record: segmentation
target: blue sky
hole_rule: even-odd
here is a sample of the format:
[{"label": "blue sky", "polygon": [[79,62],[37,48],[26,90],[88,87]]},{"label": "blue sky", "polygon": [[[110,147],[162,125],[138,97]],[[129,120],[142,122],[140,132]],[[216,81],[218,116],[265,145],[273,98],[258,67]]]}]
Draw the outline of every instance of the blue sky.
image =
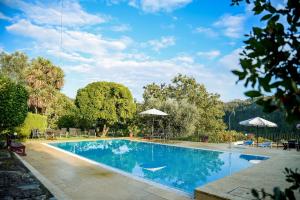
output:
[{"label": "blue sky", "polygon": [[[0,50],[11,53],[18,50],[26,52],[31,58],[42,56],[48,58],[65,71],[65,85],[62,91],[70,97],[74,98],[78,89],[93,81],[112,81],[122,83],[130,89],[137,100],[142,101],[143,86],[153,82],[158,83],[167,83],[176,75],[180,73],[192,76],[199,82],[204,84],[209,92],[220,94],[223,101],[227,101],[244,97],[243,93],[245,90],[242,83],[235,84],[237,78],[229,71],[239,68],[238,55],[243,46],[244,34],[249,32],[252,26],[258,23],[258,19],[251,14],[250,7],[244,5],[232,7],[229,0],[221,0],[215,1],[205,0],[94,0],[72,1],[68,0],[58,1],[34,1],[0,0]],[[273,0],[275,6],[280,6],[283,0]],[[61,15],[63,25],[61,30]]]}]

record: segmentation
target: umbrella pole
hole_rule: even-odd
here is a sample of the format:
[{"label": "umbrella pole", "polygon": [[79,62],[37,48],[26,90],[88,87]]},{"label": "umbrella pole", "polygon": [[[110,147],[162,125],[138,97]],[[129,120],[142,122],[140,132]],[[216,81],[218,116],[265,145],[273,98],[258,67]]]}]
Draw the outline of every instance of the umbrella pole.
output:
[{"label": "umbrella pole", "polygon": [[257,135],[256,133],[257,137],[257,148],[258,146],[258,136],[259,138],[258,133],[258,125],[256,128]]},{"label": "umbrella pole", "polygon": [[154,117],[153,117],[152,130],[152,136],[153,138],[154,126]]}]

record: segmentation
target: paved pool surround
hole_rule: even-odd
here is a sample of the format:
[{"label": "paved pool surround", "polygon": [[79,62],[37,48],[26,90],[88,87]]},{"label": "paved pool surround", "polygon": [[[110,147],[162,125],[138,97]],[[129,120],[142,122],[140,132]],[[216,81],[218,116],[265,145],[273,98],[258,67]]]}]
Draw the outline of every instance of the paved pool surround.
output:
[{"label": "paved pool surround", "polygon": [[[101,199],[132,199],[190,199],[190,197],[168,189],[159,187],[133,179],[90,163],[65,153],[61,153],[57,150],[41,143],[50,141],[30,141],[26,143],[27,147],[27,156],[22,158],[31,168],[37,172],[37,176],[52,193],[59,199],[98,199],[101,195]],[[282,172],[285,167],[295,168],[300,166],[300,153],[295,151],[284,151],[280,149],[267,149],[251,147],[249,148],[232,148],[232,150],[241,153],[246,154],[265,155],[271,158],[261,163],[214,182],[209,183],[195,190],[195,199],[249,199],[250,188],[254,188],[258,189],[263,188],[268,192],[272,192],[273,186],[278,186],[282,188],[288,187]],[[204,148],[215,150],[228,151],[228,144],[214,144],[177,141],[172,143],[179,146]]]}]

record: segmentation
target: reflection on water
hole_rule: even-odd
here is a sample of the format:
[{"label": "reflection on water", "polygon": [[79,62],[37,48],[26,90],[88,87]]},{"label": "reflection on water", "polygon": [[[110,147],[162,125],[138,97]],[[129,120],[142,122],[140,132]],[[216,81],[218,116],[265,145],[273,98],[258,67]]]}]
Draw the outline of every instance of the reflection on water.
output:
[{"label": "reflection on water", "polygon": [[145,175],[143,171],[143,168],[136,162],[134,167],[133,168],[131,172],[132,174],[140,177],[144,177]]},{"label": "reflection on water", "polygon": [[244,155],[236,153],[231,153],[187,148],[183,148],[165,145],[124,140],[99,140],[99,141],[55,143],[53,145],[76,154],[127,172],[139,177],[141,177],[172,187],[176,188],[191,194],[196,187],[201,186],[207,183],[218,179],[252,165],[251,160],[262,160],[264,157]]}]

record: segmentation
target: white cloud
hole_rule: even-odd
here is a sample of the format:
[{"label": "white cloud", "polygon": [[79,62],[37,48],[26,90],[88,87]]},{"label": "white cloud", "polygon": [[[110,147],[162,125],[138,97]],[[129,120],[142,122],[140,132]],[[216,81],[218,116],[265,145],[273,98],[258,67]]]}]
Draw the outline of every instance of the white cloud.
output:
[{"label": "white cloud", "polygon": [[[39,55],[52,58],[55,63],[60,58],[62,59],[61,66],[66,71],[66,87],[62,90],[70,96],[74,97],[78,88],[83,87],[92,81],[98,81],[103,80],[123,83],[130,88],[134,96],[140,100],[143,92],[143,86],[153,82],[161,83],[167,82],[176,75],[180,73],[195,77],[198,81],[205,84],[210,92],[218,92],[222,95],[233,95],[231,92],[225,93],[232,90],[234,82],[231,77],[227,77],[213,71],[208,67],[196,62],[192,55],[184,53],[179,55],[161,59],[152,57],[142,52],[140,47],[129,37],[109,38],[99,34],[91,33],[84,27],[84,32],[81,26],[88,25],[87,21],[97,19],[98,15],[86,14],[96,16],[96,18],[88,18],[88,20],[75,19],[75,28],[69,20],[70,26],[64,26],[62,38],[63,42],[62,49],[60,49],[60,30],[59,23],[55,18],[51,20],[45,19],[37,14],[31,14],[17,6],[21,11],[25,12],[25,18],[18,21],[14,19],[12,24],[5,28],[10,33],[29,38],[28,43],[36,49],[36,54],[31,50],[30,55],[34,56]],[[175,45],[176,41],[175,37],[171,36],[167,36],[145,42],[148,48],[152,48],[156,51]],[[55,7],[54,5],[48,5],[51,11],[43,10],[49,18]],[[41,8],[47,7],[39,3],[25,3]],[[160,11],[172,11],[166,8],[156,8]],[[216,52],[210,54],[211,57],[215,56],[219,56]],[[96,20],[90,24],[103,23]],[[79,3],[77,8],[84,12]],[[165,1],[156,1],[164,5]],[[141,9],[141,4],[137,4]],[[35,12],[33,13],[40,13],[43,11]],[[36,19],[33,18],[37,15]]]},{"label": "white cloud", "polygon": [[[124,37],[118,40],[112,39],[108,39],[104,38],[100,35],[96,35],[91,33],[79,31],[68,30],[63,32],[62,38],[63,40],[63,49],[67,51],[81,53],[86,53],[96,55],[104,54],[111,50],[120,51],[126,49],[131,42],[131,38]],[[28,21],[24,20],[21,20],[11,25],[6,27],[6,30],[12,33],[32,38],[39,41],[41,46],[45,47],[47,49],[59,49],[60,45],[60,30],[53,28],[48,28],[40,26],[35,25]]]},{"label": "white cloud", "polygon": [[85,64],[81,64],[73,66],[69,66],[63,67],[67,70],[72,71],[80,73],[89,73],[93,70],[92,69],[91,65]]},{"label": "white cloud", "polygon": [[112,31],[119,32],[126,32],[131,30],[131,27],[127,24],[121,24],[123,25],[112,26],[111,29]]},{"label": "white cloud", "polygon": [[197,27],[195,30],[196,33],[201,33],[209,37],[217,37],[218,35],[218,33],[213,30],[213,29],[205,27]]},{"label": "white cloud", "polygon": [[[151,13],[160,12],[172,12],[172,11],[177,9],[183,7],[192,2],[192,0],[130,0],[128,3],[128,5],[142,10],[145,12]],[[121,0],[117,1],[118,1],[118,3],[123,1]],[[113,0],[114,2],[116,1],[114,0]]]},{"label": "white cloud", "polygon": [[234,50],[230,53],[224,56],[219,59],[219,63],[221,64],[222,68],[223,66],[231,70],[233,69],[237,69],[240,65],[240,64],[239,60],[240,56],[239,54],[243,51],[242,50],[241,48],[238,48]]},{"label": "white cloud", "polygon": [[7,16],[1,12],[0,13],[0,19],[10,21],[12,20],[12,18]]},{"label": "white cloud", "polygon": [[4,0],[3,3],[15,9],[21,10],[26,16],[29,20],[37,24],[52,25],[61,25],[61,10],[62,12],[62,21],[64,26],[75,26],[92,25],[107,22],[108,17],[97,15],[90,14],[83,10],[79,3],[72,1],[67,0],[63,1],[62,9],[60,1],[54,1],[48,4],[34,3],[28,3],[23,1],[17,0]]},{"label": "white cloud", "polygon": [[[143,11],[148,13],[163,12],[172,12],[172,11],[183,7],[187,5],[193,1],[191,0],[127,0],[129,1],[123,0],[106,0],[107,4],[110,5],[118,4],[120,3],[127,2],[129,6],[131,6],[135,8],[143,10]],[[174,17],[175,20],[178,18]]]},{"label": "white cloud", "polygon": [[218,50],[213,50],[211,51],[201,52],[197,52],[197,55],[203,57],[207,58],[212,60],[213,59],[221,55],[220,51]]},{"label": "white cloud", "polygon": [[48,49],[47,52],[48,53],[51,55],[53,55],[62,59],[64,59],[71,62],[75,62],[92,63],[93,61],[93,59],[91,58],[87,58],[82,56],[78,53],[74,52],[64,52],[63,50],[59,49]]},{"label": "white cloud", "polygon": [[178,56],[173,59],[173,60],[184,63],[189,64],[194,63],[194,58],[190,56],[182,55],[183,56]]},{"label": "white cloud", "polygon": [[167,47],[175,45],[175,42],[176,40],[174,36],[164,36],[159,39],[154,40],[150,40],[143,45],[146,46],[150,46],[153,50],[158,51],[159,51],[164,48],[168,48]]},{"label": "white cloud", "polygon": [[144,11],[149,12],[154,12],[163,11],[170,12],[181,7],[183,7],[188,4],[191,3],[192,0],[142,0],[141,2],[141,6]]},{"label": "white cloud", "polygon": [[287,0],[271,0],[271,4],[277,9],[282,9],[285,7],[283,6],[287,4]]},{"label": "white cloud", "polygon": [[242,36],[243,34],[244,29],[243,28],[246,17],[242,15],[223,15],[219,20],[214,23],[214,26],[224,29],[223,31],[224,35],[225,35],[231,38],[238,38]]}]

